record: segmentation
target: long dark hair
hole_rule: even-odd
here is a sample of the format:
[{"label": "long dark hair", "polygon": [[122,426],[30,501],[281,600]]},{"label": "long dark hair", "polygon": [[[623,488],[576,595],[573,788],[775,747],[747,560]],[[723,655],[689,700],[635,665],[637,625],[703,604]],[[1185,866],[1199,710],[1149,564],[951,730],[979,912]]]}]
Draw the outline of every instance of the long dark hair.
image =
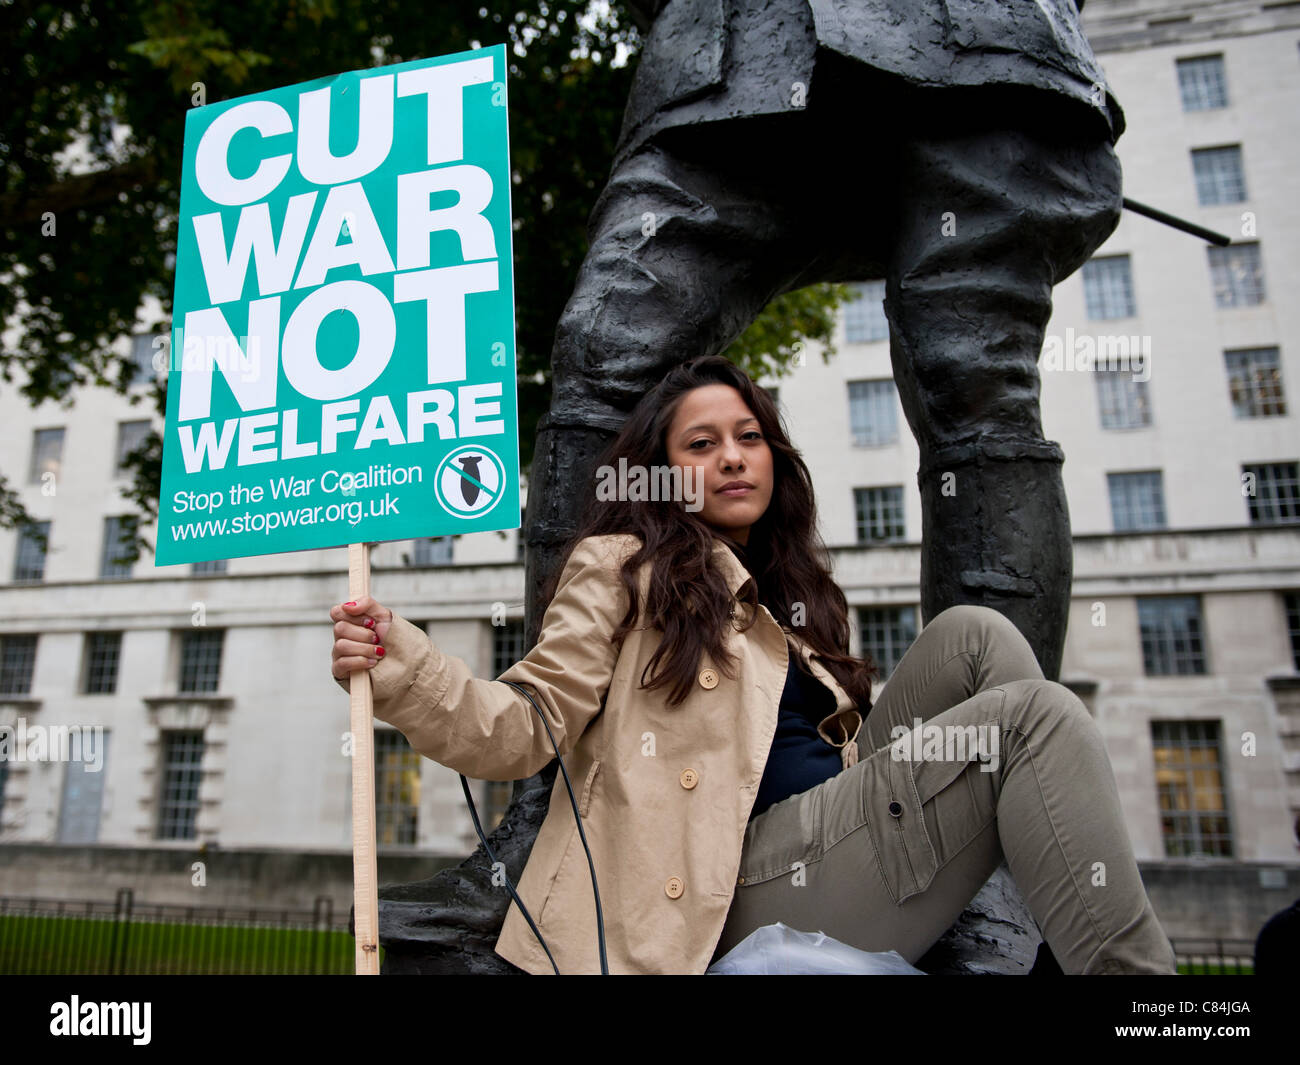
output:
[{"label": "long dark hair", "polygon": [[[653,562],[643,623],[663,632],[663,640],[645,668],[658,671],[641,685],[648,690],[672,683],[669,704],[676,706],[691,692],[703,652],[734,680],[734,656],[723,648],[724,627],[730,623],[732,597],[721,572],[710,563],[715,542],[720,537],[735,551],[752,576],[737,595],[753,607],[752,626],[760,602],[778,622],[796,628],[818,658],[866,716],[876,669],[869,655],[864,659],[849,655],[848,601],[831,576],[828,552],[818,533],[812,480],[802,457],[791,443],[774,401],[746,373],[722,356],[702,356],[680,364],[639,401],[622,428],[598,459],[584,508],[586,518],[570,540],[543,593],[542,602],[549,602],[568,555],[587,536],[634,533],[643,546],[624,562],[621,575],[631,605],[612,638],[617,647],[642,615],[636,576],[645,560]],[[628,468],[668,468],[666,437],[683,396],[697,387],[722,383],[736,389],[757,421],[772,453],[774,485],[770,505],[752,528],[743,547],[673,500],[597,500],[596,487],[600,466],[616,467],[623,458]]]}]

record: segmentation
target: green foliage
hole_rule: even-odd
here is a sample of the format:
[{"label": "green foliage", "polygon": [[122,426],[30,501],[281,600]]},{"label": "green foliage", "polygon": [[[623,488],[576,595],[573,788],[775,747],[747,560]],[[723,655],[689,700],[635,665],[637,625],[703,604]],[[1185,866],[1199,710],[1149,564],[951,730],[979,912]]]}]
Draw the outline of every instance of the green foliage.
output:
[{"label": "green foliage", "polygon": [[[509,45],[517,342],[522,464],[529,467],[537,422],[550,400],[549,363],[554,330],[586,251],[586,218],[607,178],[639,45],[638,32],[621,0],[601,14],[585,0],[481,0],[474,6],[438,0],[415,5],[398,0],[264,0],[246,5],[216,0],[98,0],[66,3],[0,2],[6,13],[0,60],[8,106],[0,109],[0,317],[13,330],[0,345],[0,375],[34,405],[49,400],[70,403],[77,387],[100,386],[127,393],[133,370],[129,354],[112,350],[127,334],[169,331],[185,112],[188,108],[338,73],[505,42]],[[837,288],[816,285],[776,300],[726,353],[753,374],[781,374],[802,340],[830,341]],[[146,525],[156,515],[161,450],[154,436],[130,462],[136,479],[126,492]],[[22,523],[21,498],[0,479],[0,526]],[[163,313],[148,321],[139,309],[145,296],[156,297]],[[161,414],[166,394],[161,385],[151,394]],[[633,57],[629,64],[611,65],[620,51]],[[64,155],[72,148],[82,157],[76,166]]]},{"label": "green foliage", "polygon": [[766,374],[780,378],[789,375],[806,360],[806,346],[811,340],[823,346],[823,361],[828,363],[835,352],[833,337],[837,309],[851,298],[853,292],[848,285],[827,283],[810,286],[780,296],[770,302],[763,313],[722,353],[756,379]]}]

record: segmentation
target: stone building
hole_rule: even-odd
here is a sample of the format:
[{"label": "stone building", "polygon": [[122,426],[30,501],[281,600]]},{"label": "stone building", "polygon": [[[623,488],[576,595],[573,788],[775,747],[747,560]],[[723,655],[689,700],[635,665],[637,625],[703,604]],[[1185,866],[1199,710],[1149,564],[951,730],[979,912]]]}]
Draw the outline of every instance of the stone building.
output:
[{"label": "stone building", "polygon": [[[1105,736],[1144,878],[1170,937],[1252,939],[1264,919],[1300,894],[1295,825],[1300,807],[1300,331],[1300,202],[1294,193],[1300,147],[1300,6],[1281,3],[1088,0],[1083,21],[1129,123],[1119,145],[1127,195],[1233,236],[1222,250],[1130,212],[1086,267],[1058,287],[1041,365],[1044,433],[1062,444],[1075,547],[1072,614],[1061,676],[1088,704]],[[345,911],[351,900],[349,759],[341,753],[349,706],[329,677],[329,606],[347,596],[344,549],[155,569],[149,556],[126,568],[115,561],[116,519],[127,512],[120,463],[149,422],[149,405],[101,391],[82,391],[74,406],[29,409],[11,386],[0,393],[5,440],[0,466],[50,532],[48,552],[0,531],[0,725],[103,737],[73,758],[0,763],[0,895],[106,899],[120,885],[155,903],[308,905],[322,893]],[[843,315],[836,357],[825,365],[818,352],[772,386],[815,478],[824,534],[855,617],[854,651],[870,651],[886,676],[918,631],[920,504],[915,478],[918,457],[892,383],[880,283],[865,283]],[[523,573],[516,532],[380,545],[373,553],[374,593],[487,678],[522,654]],[[456,773],[413,755],[400,735],[380,724],[376,747],[381,882],[418,880],[470,853],[476,842]],[[509,785],[475,782],[476,801],[490,823],[509,796]],[[134,339],[142,383],[150,372],[151,338]],[[197,857],[208,866],[204,885],[194,885]]]}]

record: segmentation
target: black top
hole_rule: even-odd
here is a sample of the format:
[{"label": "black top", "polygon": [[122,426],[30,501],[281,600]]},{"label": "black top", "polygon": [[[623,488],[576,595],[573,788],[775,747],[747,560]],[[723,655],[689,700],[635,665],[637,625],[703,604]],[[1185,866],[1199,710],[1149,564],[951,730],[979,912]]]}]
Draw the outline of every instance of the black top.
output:
[{"label": "black top", "polygon": [[751,815],[751,819],[783,799],[810,789],[842,771],[841,749],[828,744],[817,731],[817,724],[836,709],[834,694],[823,684],[804,670],[798,653],[790,647],[786,682],[779,706],[777,727]]},{"label": "black top", "polygon": [[[841,749],[828,744],[817,731],[818,723],[835,711],[836,700],[832,691],[805,670],[798,652],[790,646],[786,680],[778,710],[778,722],[750,818],[755,817],[777,802],[810,789],[839,773],[843,767]],[[752,575],[751,555],[747,548],[726,534],[715,533]]]}]

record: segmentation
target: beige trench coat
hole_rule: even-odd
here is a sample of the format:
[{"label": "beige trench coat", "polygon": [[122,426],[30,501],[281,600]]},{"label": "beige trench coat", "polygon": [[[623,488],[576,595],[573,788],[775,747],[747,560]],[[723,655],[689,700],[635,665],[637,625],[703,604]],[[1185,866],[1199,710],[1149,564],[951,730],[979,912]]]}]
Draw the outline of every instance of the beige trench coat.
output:
[{"label": "beige trench coat", "polygon": [[[724,644],[737,654],[737,678],[729,680],[705,655],[692,693],[675,709],[667,705],[666,690],[638,691],[639,677],[662,637],[659,629],[636,628],[617,652],[608,639],[629,605],[618,574],[621,564],[640,544],[636,537],[624,534],[585,538],[572,552],[545,615],[538,642],[496,681],[476,678],[464,660],[440,652],[424,631],[395,615],[385,640],[386,655],[372,670],[375,716],[400,730],[417,752],[470,778],[511,781],[534,775],[555,756],[545,730],[530,702],[500,679],[531,689],[547,719],[573,784],[600,888],[610,973],[703,974],[718,942],[736,886],[745,830],[773,739],[792,646],[837,699],[837,710],[818,725],[823,740],[840,749],[844,768],[855,765],[861,717],[852,700],[794,632],[778,624],[764,606],[750,631],[738,633],[751,608],[737,603]],[[596,916],[589,870],[562,775],[557,774],[550,805],[517,888],[564,974],[599,973]],[[513,901],[494,950],[531,974],[552,973],[551,965]],[[719,540],[712,555],[734,595],[750,576],[732,552]],[[639,572],[643,606],[650,573],[648,563]]]}]

